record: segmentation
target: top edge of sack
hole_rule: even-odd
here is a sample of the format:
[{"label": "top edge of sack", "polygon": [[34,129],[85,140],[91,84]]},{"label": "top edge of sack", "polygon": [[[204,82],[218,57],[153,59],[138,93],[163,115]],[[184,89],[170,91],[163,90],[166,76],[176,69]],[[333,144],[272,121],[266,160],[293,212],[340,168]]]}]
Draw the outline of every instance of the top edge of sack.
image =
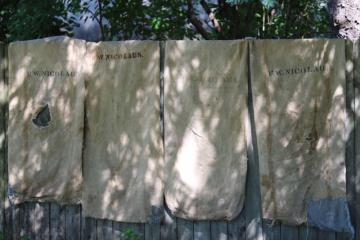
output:
[{"label": "top edge of sack", "polygon": [[154,40],[121,40],[117,41],[94,41],[96,42],[92,41],[86,41],[87,43],[92,44],[110,43],[118,44],[121,43],[141,43],[139,42],[144,43],[158,43],[162,41]]},{"label": "top edge of sack", "polygon": [[[184,40],[166,40],[163,42],[244,42],[248,40],[249,39],[235,39],[219,40],[192,40],[186,39]],[[256,39],[252,39],[250,40],[254,40]]]},{"label": "top edge of sack", "polygon": [[10,45],[13,44],[22,44],[35,43],[39,43],[56,42],[63,42],[76,41],[83,42],[85,43],[86,41],[81,39],[73,38],[66,36],[52,36],[50,37],[43,38],[28,40],[24,40],[11,42]]},{"label": "top edge of sack", "polygon": [[282,38],[276,39],[258,39],[252,38],[247,40],[262,41],[327,41],[331,40],[340,41],[344,41],[347,39],[335,38],[305,38],[289,39]]}]

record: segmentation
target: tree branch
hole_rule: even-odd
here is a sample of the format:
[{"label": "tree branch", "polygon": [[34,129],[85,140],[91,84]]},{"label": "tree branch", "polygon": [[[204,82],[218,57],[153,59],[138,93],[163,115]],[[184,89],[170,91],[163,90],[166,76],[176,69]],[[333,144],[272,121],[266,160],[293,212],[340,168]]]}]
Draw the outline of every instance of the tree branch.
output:
[{"label": "tree branch", "polygon": [[223,34],[219,21],[216,19],[215,15],[212,11],[208,5],[205,0],[200,0],[200,3],[202,7],[208,15],[213,25],[216,30],[221,36],[222,38],[224,37]]},{"label": "tree branch", "polygon": [[203,28],[202,23],[196,16],[193,7],[192,0],[187,0],[187,7],[188,5],[187,13],[189,21],[193,24],[196,29],[206,40],[210,39],[210,36],[208,32]]},{"label": "tree branch", "polygon": [[99,17],[99,21],[100,29],[103,42],[105,40],[105,36],[103,23],[102,8],[101,2],[102,1],[98,0]]}]

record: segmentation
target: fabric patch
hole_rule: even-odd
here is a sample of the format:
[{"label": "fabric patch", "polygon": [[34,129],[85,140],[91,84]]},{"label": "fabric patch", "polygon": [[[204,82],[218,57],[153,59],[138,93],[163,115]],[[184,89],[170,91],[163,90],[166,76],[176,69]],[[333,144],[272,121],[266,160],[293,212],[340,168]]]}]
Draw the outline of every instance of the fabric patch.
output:
[{"label": "fabric patch", "polygon": [[49,126],[49,124],[51,120],[51,116],[48,104],[46,104],[46,105],[39,108],[36,113],[34,118],[32,120],[33,123],[37,126],[41,128],[41,127],[45,127]]},{"label": "fabric patch", "polygon": [[329,231],[344,232],[349,233],[354,237],[354,229],[351,223],[349,210],[348,205],[346,199],[342,198],[338,198],[336,199],[323,199],[314,201],[310,200],[307,205],[307,221],[308,225],[317,227],[322,230]]}]

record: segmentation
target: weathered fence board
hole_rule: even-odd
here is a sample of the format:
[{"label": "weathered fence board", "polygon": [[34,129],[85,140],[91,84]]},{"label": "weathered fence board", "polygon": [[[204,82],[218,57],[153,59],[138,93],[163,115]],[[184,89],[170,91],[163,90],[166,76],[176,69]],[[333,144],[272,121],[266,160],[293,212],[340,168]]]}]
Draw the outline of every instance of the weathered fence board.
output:
[{"label": "weathered fence board", "polygon": [[318,230],[314,228],[306,226],[305,227],[304,225],[300,227],[299,232],[299,239],[316,240],[318,239]]},{"label": "weathered fence board", "polygon": [[279,223],[274,222],[268,219],[264,220],[263,221],[263,239],[266,240],[274,240],[279,239],[281,238],[280,231],[281,227]]},{"label": "weathered fence board", "polygon": [[182,240],[193,240],[193,232],[194,230],[193,225],[193,221],[183,219],[179,218],[177,220],[177,239]]},{"label": "weathered fence board", "polygon": [[281,228],[281,240],[288,240],[286,239],[298,240],[299,238],[299,229],[300,228],[291,226],[283,225],[282,223]]},{"label": "weathered fence board", "polygon": [[61,206],[55,203],[51,203],[50,206],[50,231],[51,239],[54,240],[58,240],[65,239],[65,206]]},{"label": "weathered fence board", "polygon": [[227,223],[224,221],[212,221],[211,224],[211,231],[210,229],[211,235],[211,239],[228,240],[228,234]]},{"label": "weathered fence board", "polygon": [[[0,136],[1,134],[3,140],[0,143],[0,174],[1,178],[0,185],[0,193],[1,197],[0,202],[0,233],[4,232],[4,228],[5,218],[4,220],[5,212],[5,203],[6,195],[5,188],[6,190],[5,179],[6,172],[5,169],[6,165],[5,158],[5,130],[4,126],[5,122],[5,115],[1,113],[0,118]],[[0,82],[4,87],[5,85],[5,68],[6,70],[5,45],[2,43],[0,43]],[[3,105],[5,104],[3,103],[1,104],[2,112],[5,110]]]},{"label": "weathered fence board", "polygon": [[196,221],[194,224],[194,240],[203,240],[210,239],[210,232],[211,226],[209,221]]},{"label": "weathered fence board", "polygon": [[[82,239],[90,240],[95,239],[96,239],[97,232],[95,231],[97,230],[96,225],[96,221],[95,219],[86,217],[87,218],[82,218]],[[119,239],[120,235],[117,235],[117,232],[118,233],[115,225],[113,225],[113,233],[114,239]],[[116,237],[117,236],[119,237]]]},{"label": "weathered fence board", "polygon": [[145,240],[160,240],[160,230],[161,226],[160,223],[156,223],[158,224],[145,224]]},{"label": "weathered fence board", "polygon": [[245,240],[246,238],[246,224],[245,211],[243,210],[239,216],[235,219],[234,220],[229,222],[228,225],[228,239],[231,240]]},{"label": "weathered fence board", "polygon": [[167,211],[165,211],[165,214],[163,222],[161,226],[161,238],[162,240],[166,240],[177,239],[177,222],[175,217]]},{"label": "weathered fence board", "polygon": [[[249,172],[247,180],[247,191],[245,207],[240,215],[232,221],[191,221],[177,218],[165,210],[165,216],[161,224],[146,224],[124,223],[83,217],[80,205],[66,206],[61,206],[55,203],[28,203],[12,206],[6,198],[6,142],[1,142],[5,134],[7,114],[6,102],[0,102],[1,113],[0,117],[0,173],[3,178],[0,184],[1,197],[0,206],[0,232],[5,233],[5,239],[49,239],[54,240],[67,239],[123,239],[124,233],[130,229],[137,235],[140,240],[183,240],[187,239],[202,240],[253,240],[257,239],[272,240],[351,240],[348,234],[328,232],[303,225],[298,227],[293,227],[269,220],[261,220],[260,195],[256,141],[253,128],[250,132],[248,142]],[[356,240],[360,240],[360,96],[360,74],[359,45],[348,42],[346,48],[346,54],[348,62],[346,77],[347,81],[346,89],[347,125],[348,140],[346,146],[347,184],[347,195],[349,200],[352,219],[356,233]],[[6,83],[5,71],[1,71],[0,78],[0,84]],[[253,110],[249,108],[249,124],[254,121]],[[251,106],[252,99],[250,95],[248,100]],[[0,57],[2,53],[0,44]],[[162,44],[162,57],[164,55]],[[4,85],[0,85],[2,90]]]},{"label": "weathered fence board", "polygon": [[352,202],[353,207],[352,208],[353,212],[352,212],[355,217],[352,218],[354,222],[356,239],[360,239],[360,202],[359,204],[360,198],[360,63],[359,59],[360,49],[359,51],[360,46],[359,41],[352,45],[351,51],[352,63],[353,84],[354,90],[354,98],[353,102],[354,107],[355,123],[354,129],[355,133],[355,140],[354,147],[355,153],[352,159],[354,165],[349,167],[353,167],[353,171],[351,172],[353,175],[353,182],[354,192]]}]

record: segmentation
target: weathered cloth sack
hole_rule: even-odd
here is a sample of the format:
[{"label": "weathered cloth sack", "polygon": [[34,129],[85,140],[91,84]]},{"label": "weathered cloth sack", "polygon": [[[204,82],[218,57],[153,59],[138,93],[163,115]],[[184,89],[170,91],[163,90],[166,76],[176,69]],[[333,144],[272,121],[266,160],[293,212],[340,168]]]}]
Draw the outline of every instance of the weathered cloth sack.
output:
[{"label": "weathered cloth sack", "polygon": [[247,167],[245,128],[244,120],[246,116],[247,84],[247,43],[243,41],[168,41],[166,48],[164,92],[165,110],[165,158],[166,166],[165,197],[167,205],[173,214],[181,218],[204,220],[226,219],[230,220],[236,217],[242,210],[245,196],[245,187]]},{"label": "weathered cloth sack", "polygon": [[[309,214],[315,217],[314,209],[322,209],[311,204],[321,205],[320,200],[328,205],[348,207],[341,204],[341,198],[346,200],[345,189],[345,89],[345,64],[344,41],[338,40],[261,40],[252,42],[252,50],[251,73],[255,119],[259,156],[262,210],[264,218],[278,219],[290,224],[300,224],[307,221],[308,211],[313,211]],[[329,204],[329,199],[335,204]]]},{"label": "weathered cloth sack", "polygon": [[62,204],[79,202],[81,195],[82,177],[81,160],[83,140],[84,104],[84,84],[81,63],[86,51],[86,45],[84,41],[71,39],[64,37],[52,38],[11,43],[9,47],[9,95],[8,152],[8,168],[9,172],[10,196],[14,203],[33,200],[38,202],[47,200],[56,201]]},{"label": "weathered cloth sack", "polygon": [[136,222],[159,221],[162,206],[163,190],[162,173],[163,167],[162,144],[160,126],[160,52],[159,42],[133,41],[113,42],[88,43],[88,50],[86,62],[87,68],[87,95],[86,106],[87,126],[84,163],[84,183],[83,206],[85,216],[128,222]]}]

